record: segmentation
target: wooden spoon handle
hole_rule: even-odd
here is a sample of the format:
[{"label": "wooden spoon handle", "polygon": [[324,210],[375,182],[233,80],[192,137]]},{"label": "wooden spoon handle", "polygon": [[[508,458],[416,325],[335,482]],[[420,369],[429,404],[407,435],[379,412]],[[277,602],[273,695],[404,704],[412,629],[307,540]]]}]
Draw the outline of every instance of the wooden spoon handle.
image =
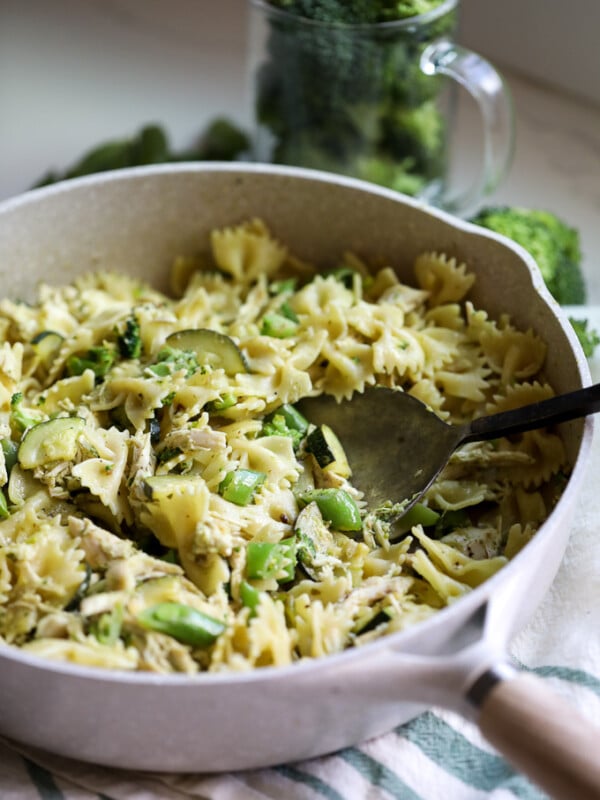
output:
[{"label": "wooden spoon handle", "polygon": [[527,674],[496,682],[483,698],[480,709],[479,726],[486,739],[516,767],[539,785],[553,798],[560,800],[598,800],[600,796],[600,729],[582,717],[561,698],[548,689],[542,680]]}]

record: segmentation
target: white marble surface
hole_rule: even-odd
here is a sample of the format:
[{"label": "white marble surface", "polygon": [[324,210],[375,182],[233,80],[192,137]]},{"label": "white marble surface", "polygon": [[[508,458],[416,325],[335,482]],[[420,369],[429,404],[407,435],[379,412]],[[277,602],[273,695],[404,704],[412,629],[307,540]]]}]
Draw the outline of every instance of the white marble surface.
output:
[{"label": "white marble surface", "polygon": [[[188,146],[210,118],[224,113],[244,125],[248,119],[245,103],[245,52],[246,0],[172,0],[167,4],[158,0],[26,0],[1,0],[0,5],[0,200],[25,190],[49,168],[64,168],[89,147],[104,139],[130,135],[146,121],[163,121],[176,148]],[[517,112],[517,145],[512,170],[490,201],[550,208],[580,230],[590,302],[600,303],[600,112],[593,103],[540,85],[505,68]],[[478,157],[478,119],[470,100],[460,103],[460,135],[457,147],[458,165],[469,171]],[[473,25],[467,28],[472,42]]]}]

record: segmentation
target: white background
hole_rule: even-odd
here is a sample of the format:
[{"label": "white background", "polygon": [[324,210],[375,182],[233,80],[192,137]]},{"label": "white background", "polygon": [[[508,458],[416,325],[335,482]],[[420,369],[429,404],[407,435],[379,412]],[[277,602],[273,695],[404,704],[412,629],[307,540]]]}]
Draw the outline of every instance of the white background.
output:
[{"label": "white background", "polygon": [[[84,151],[102,140],[130,136],[143,124],[157,120],[167,128],[173,147],[179,150],[192,144],[208,120],[221,113],[244,125],[248,122],[245,72],[247,5],[245,0],[0,0],[0,200],[25,190],[50,168],[66,168]],[[596,253],[600,252],[600,45],[600,1],[590,0],[462,0],[462,41],[493,59],[504,70],[513,94],[517,112],[517,148],[512,170],[492,201],[550,208],[580,229],[591,302],[600,303],[600,273]],[[462,100],[457,160],[467,171],[478,157],[478,120],[471,102]]]}]

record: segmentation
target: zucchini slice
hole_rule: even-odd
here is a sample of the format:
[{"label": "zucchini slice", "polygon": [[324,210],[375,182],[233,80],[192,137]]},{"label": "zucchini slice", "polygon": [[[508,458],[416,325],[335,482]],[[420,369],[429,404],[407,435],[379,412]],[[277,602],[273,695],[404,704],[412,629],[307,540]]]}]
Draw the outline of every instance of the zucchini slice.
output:
[{"label": "zucchini slice", "polygon": [[323,518],[317,503],[313,501],[304,508],[297,517],[294,530],[296,538],[296,551],[298,562],[309,577],[314,580],[320,580],[327,576],[332,574],[333,568],[341,563],[337,557],[333,555],[335,544],[334,538]]},{"label": "zucchini slice", "polygon": [[48,368],[51,366],[64,341],[64,337],[60,334],[54,331],[43,331],[34,337],[31,343],[34,351],[41,364]]},{"label": "zucchini slice", "polygon": [[337,436],[329,426],[324,424],[314,429],[308,436],[305,445],[306,450],[312,454],[320,467],[326,471],[333,472],[341,477],[348,478],[351,476],[351,470],[343,448]]},{"label": "zucchini slice", "polygon": [[77,452],[77,441],[85,425],[85,420],[80,417],[58,417],[35,425],[28,430],[20,444],[17,455],[19,463],[24,469],[32,469],[52,462],[73,460]]},{"label": "zucchini slice", "polygon": [[215,369],[222,368],[229,377],[238,373],[249,371],[248,364],[241,350],[229,336],[210,329],[186,329],[174,333],[167,337],[166,342],[172,348],[191,351],[195,354],[199,366],[209,366]]}]

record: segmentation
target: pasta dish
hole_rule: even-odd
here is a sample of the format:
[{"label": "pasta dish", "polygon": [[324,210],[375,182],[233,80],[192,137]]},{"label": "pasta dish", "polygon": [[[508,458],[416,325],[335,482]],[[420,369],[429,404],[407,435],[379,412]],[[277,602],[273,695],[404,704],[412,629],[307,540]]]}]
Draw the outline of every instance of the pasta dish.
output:
[{"label": "pasta dish", "polygon": [[545,345],[534,332],[517,330],[506,315],[495,321],[468,299],[475,276],[454,259],[435,252],[422,253],[414,264],[414,286],[401,283],[390,263],[372,264],[349,252],[326,269],[302,262],[272,235],[262,221],[252,220],[212,232],[208,252],[174,258],[168,295],[124,274],[104,271],[83,275],[67,286],[40,285],[36,304],[0,301],[0,642],[45,657],[112,669],[191,673],[284,665],[352,648],[424,620],[495,573],[526,544],[557,500],[565,480],[566,456],[561,438],[549,429],[461,447],[419,504],[396,520],[390,505],[367,509],[343,449],[343,432],[312,424],[296,407],[301,398],[326,393],[340,399],[378,383],[416,396],[445,420],[456,423],[547,398],[554,393],[543,377]]}]

